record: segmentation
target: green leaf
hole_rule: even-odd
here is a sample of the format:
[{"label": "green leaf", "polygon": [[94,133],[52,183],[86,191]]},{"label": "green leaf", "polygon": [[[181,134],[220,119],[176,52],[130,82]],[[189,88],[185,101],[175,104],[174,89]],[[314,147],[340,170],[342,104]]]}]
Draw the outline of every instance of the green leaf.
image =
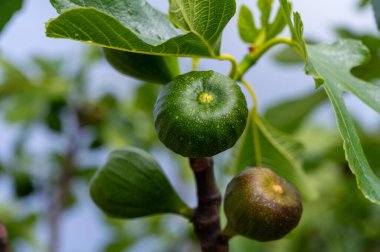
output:
[{"label": "green leaf", "polygon": [[4,0],[0,1],[0,32],[1,32],[6,24],[12,17],[15,13],[16,12],[22,8],[23,0]]},{"label": "green leaf", "polygon": [[360,142],[360,140],[356,132],[354,123],[345,105],[343,98],[343,94],[339,87],[332,85],[323,85],[327,93],[335,111],[338,127],[344,143],[344,148],[346,156],[346,160],[348,161],[350,168],[356,177],[358,186],[366,198],[375,203],[380,204],[380,180],[372,170],[366,158]]},{"label": "green leaf", "polygon": [[273,0],[258,0],[258,6],[260,10],[261,14],[261,24],[262,28],[266,28],[268,25],[269,24],[269,20],[272,8]]},{"label": "green leaf", "polygon": [[310,199],[313,199],[317,197],[317,193],[310,184],[309,180],[302,168],[301,163],[302,145],[297,141],[274,128],[262,118],[256,116],[253,120],[253,113],[251,113],[245,131],[234,148],[233,156],[226,166],[235,174],[249,167],[259,166],[264,167],[271,168],[281,176],[285,178],[299,189],[303,196]]},{"label": "green leaf", "polygon": [[351,92],[369,106],[380,114],[380,86],[375,85],[361,80],[351,75],[350,70],[354,67],[364,62],[369,56],[368,51],[360,41],[348,40],[341,40],[333,44],[324,44],[313,46],[308,46],[309,58],[306,67],[306,72],[314,77],[317,84],[322,84],[327,93],[335,111],[338,127],[344,142],[344,147],[347,160],[352,171],[356,175],[358,186],[366,197],[371,201],[380,204],[380,181],[371,169],[365,156],[353,122],[345,105],[343,95],[345,91]]},{"label": "green leaf", "polygon": [[343,39],[333,44],[324,44],[309,46],[308,47],[309,58],[305,68],[307,73],[308,74],[312,75],[318,85],[322,84],[330,86],[335,86],[342,91],[347,91],[353,94],[377,112],[380,113],[380,86],[375,85],[357,78],[352,75],[350,71],[353,67],[361,64],[366,61],[370,55],[368,50],[361,42],[349,39]]},{"label": "green leaf", "polygon": [[345,28],[338,28],[336,31],[340,37],[345,38],[350,38],[354,39],[361,40],[364,45],[369,49],[371,56],[369,60],[363,64],[359,66],[352,69],[352,74],[366,81],[380,79],[380,73],[379,69],[380,63],[380,54],[378,53],[380,49],[380,39],[378,35],[357,33]]},{"label": "green leaf", "polygon": [[239,12],[238,19],[238,29],[240,37],[244,42],[249,43],[254,43],[259,32],[258,28],[256,26],[253,15],[251,11],[246,5],[242,5]]},{"label": "green leaf", "polygon": [[378,30],[380,30],[380,0],[372,0],[372,4],[375,15],[376,22],[377,24]]},{"label": "green leaf", "polygon": [[103,3],[96,0],[53,0],[52,3],[61,15],[47,23],[46,34],[50,37],[72,39],[110,48],[146,54],[182,56],[215,57],[219,54],[221,35],[224,28],[235,12],[236,5],[234,0],[203,1],[199,0],[176,0],[170,1],[170,19],[177,27],[175,27],[164,14],[154,8],[144,0],[119,0]]},{"label": "green leaf", "polygon": [[273,22],[268,26],[267,31],[266,39],[269,40],[275,37],[280,33],[281,33],[286,26],[286,20],[284,15],[281,9],[279,9]]},{"label": "green leaf", "polygon": [[151,155],[140,149],[128,147],[130,148],[117,149],[111,152],[106,163],[96,174],[91,182],[90,191],[90,195],[97,206],[110,216],[121,218],[132,218],[139,217],[161,213],[177,213],[185,216],[189,216],[191,211],[179,197],[172,187],[159,165]]},{"label": "green leaf", "polygon": [[292,13],[291,4],[286,0],[280,0],[281,9],[282,9],[286,22],[287,23],[290,30],[291,36],[293,41],[296,43],[298,51],[304,58],[307,58],[307,53],[306,44],[303,37],[303,24],[299,13],[298,12],[294,12],[292,16]]},{"label": "green leaf", "polygon": [[316,107],[326,100],[327,97],[323,89],[319,90],[298,98],[282,102],[274,106],[269,108],[265,113],[265,118],[275,127],[287,133],[292,133],[298,129],[304,121]]}]

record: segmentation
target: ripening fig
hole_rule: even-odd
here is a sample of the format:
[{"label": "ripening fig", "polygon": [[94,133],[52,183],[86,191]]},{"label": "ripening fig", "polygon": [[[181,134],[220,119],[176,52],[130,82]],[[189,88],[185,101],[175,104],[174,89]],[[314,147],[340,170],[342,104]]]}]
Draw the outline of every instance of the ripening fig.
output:
[{"label": "ripening fig", "polygon": [[168,148],[177,153],[186,157],[201,157],[212,156],[221,152],[233,146],[241,135],[244,130],[247,121],[248,111],[245,97],[240,88],[232,79],[219,73],[212,71],[193,71],[176,77],[171,82],[164,86],[159,95],[154,108],[154,112],[155,128],[159,138]]},{"label": "ripening fig", "polygon": [[291,184],[268,168],[249,168],[233,178],[227,187],[224,202],[224,208],[227,219],[227,226],[225,232],[231,235],[238,234],[254,240],[263,241],[269,241],[279,239],[284,236],[297,226],[302,214],[302,205],[299,193]]}]

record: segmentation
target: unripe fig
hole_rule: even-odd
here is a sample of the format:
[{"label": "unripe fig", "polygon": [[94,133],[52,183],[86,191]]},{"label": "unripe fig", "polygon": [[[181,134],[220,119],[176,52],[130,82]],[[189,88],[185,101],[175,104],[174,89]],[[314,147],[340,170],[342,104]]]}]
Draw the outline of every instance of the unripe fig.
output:
[{"label": "unripe fig", "polygon": [[177,75],[180,73],[179,68],[177,57],[151,55],[134,53],[112,49],[104,48],[105,56],[107,60],[115,69],[124,74],[141,80],[146,81],[163,84],[165,84],[173,79]]},{"label": "unripe fig", "polygon": [[297,226],[302,214],[302,205],[299,193],[291,184],[268,168],[249,168],[233,178],[227,187],[224,202],[224,208],[227,219],[227,226],[226,231],[229,233],[235,233],[259,241],[269,241],[279,239],[284,236]]},{"label": "unripe fig", "polygon": [[154,112],[155,128],[159,138],[167,147],[173,151],[186,157],[201,157],[212,156],[232,147],[241,135],[244,130],[246,124],[248,113],[245,97],[240,88],[235,81],[224,75],[211,71],[201,71],[197,72],[193,71],[176,77],[171,82],[164,86],[159,95],[154,108]]}]

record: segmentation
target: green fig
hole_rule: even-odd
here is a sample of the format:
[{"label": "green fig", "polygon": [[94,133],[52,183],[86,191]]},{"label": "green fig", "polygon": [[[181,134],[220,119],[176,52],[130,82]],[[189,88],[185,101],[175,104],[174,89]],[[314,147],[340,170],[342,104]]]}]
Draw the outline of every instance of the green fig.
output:
[{"label": "green fig", "polygon": [[156,83],[165,84],[172,80],[176,76],[180,73],[179,68],[177,57],[151,55],[127,52],[114,49],[103,48],[107,60],[115,69],[124,74],[135,78],[140,80],[145,81]]},{"label": "green fig", "polygon": [[155,128],[159,138],[168,148],[177,153],[186,157],[203,157],[215,155],[233,146],[241,135],[246,125],[248,114],[246,99],[239,86],[230,78],[214,71],[194,71],[178,76],[162,88],[154,107],[154,112]]},{"label": "green fig", "polygon": [[140,149],[129,147],[115,150],[111,152],[105,165],[96,173],[91,182],[90,187],[90,196],[97,206],[110,216],[120,218],[133,218],[162,213],[174,213],[186,216],[191,215],[191,210],[180,198],[173,188],[157,162],[150,154]]},{"label": "green fig", "polygon": [[288,182],[268,168],[249,168],[233,178],[227,187],[224,202],[224,208],[227,219],[227,226],[225,232],[230,236],[237,234],[259,241],[268,241],[280,239],[297,226],[302,214],[302,205],[299,192]]}]

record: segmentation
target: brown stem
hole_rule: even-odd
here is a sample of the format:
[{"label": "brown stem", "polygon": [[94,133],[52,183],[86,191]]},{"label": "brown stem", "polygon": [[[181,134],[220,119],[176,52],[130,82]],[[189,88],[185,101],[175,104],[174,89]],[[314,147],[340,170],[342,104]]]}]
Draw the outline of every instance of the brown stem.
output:
[{"label": "brown stem", "polygon": [[54,252],[58,251],[59,243],[59,229],[60,219],[64,206],[68,201],[70,189],[70,185],[72,178],[74,172],[75,166],[74,160],[77,149],[77,138],[80,133],[74,133],[70,139],[69,145],[65,154],[65,156],[61,166],[61,174],[59,178],[57,191],[52,194],[50,205],[50,231],[49,252]]},{"label": "brown stem", "polygon": [[0,251],[3,252],[11,252],[11,250],[8,241],[8,234],[6,228],[4,224],[0,222]]},{"label": "brown stem", "polygon": [[216,185],[213,169],[213,159],[210,157],[204,157],[202,158],[190,158],[190,164],[195,176],[197,189],[198,202],[198,206],[194,213],[192,219],[195,229],[196,234],[200,242],[201,246],[203,252],[228,252],[228,242],[222,234],[220,225],[219,210],[221,202],[221,196]]}]

